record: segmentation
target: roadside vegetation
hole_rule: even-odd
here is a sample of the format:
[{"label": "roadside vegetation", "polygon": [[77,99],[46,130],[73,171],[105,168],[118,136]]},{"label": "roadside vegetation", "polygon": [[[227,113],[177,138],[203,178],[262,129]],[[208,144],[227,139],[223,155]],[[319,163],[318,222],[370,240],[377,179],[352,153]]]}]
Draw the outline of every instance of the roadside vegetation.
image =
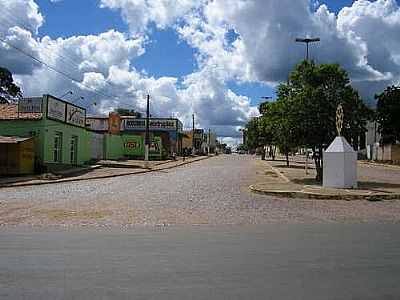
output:
[{"label": "roadside vegetation", "polygon": [[367,121],[373,119],[373,111],[365,105],[358,93],[351,85],[347,72],[337,64],[324,64],[318,65],[313,62],[303,61],[290,74],[287,82],[281,83],[277,89],[277,101],[262,103],[259,108],[261,116],[250,120],[246,126],[246,146],[251,149],[258,147],[269,146],[273,152],[276,147],[286,157],[287,165],[289,165],[289,154],[300,148],[312,149],[317,174],[316,180],[322,182],[322,151],[327,148],[337,134],[336,125],[336,109],[341,103],[345,115],[342,134],[356,150],[361,142],[360,137],[365,134]]}]

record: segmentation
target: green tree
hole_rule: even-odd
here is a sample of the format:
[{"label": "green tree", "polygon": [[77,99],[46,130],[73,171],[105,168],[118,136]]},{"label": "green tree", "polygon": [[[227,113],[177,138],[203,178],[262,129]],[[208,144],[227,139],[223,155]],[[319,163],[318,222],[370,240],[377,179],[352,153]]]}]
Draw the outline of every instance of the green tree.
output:
[{"label": "green tree", "polygon": [[142,114],[139,112],[134,110],[122,108],[118,108],[114,111],[120,115],[125,116],[134,116],[138,118],[141,118]]},{"label": "green tree", "polygon": [[15,84],[11,73],[8,69],[1,67],[0,68],[0,103],[5,103],[14,102],[22,98],[22,93],[19,87]]},{"label": "green tree", "polygon": [[287,144],[291,146],[305,146],[313,149],[318,181],[322,181],[322,158],[323,150],[332,142],[336,135],[336,110],[338,105],[342,104],[345,115],[342,134],[357,149],[359,142],[359,137],[365,132],[366,121],[371,117],[371,112],[366,106],[358,94],[352,87],[346,71],[336,64],[328,64],[316,65],[312,62],[304,61],[291,72],[287,83],[283,83],[279,86],[277,102],[282,103],[284,115],[280,116],[283,128],[279,134],[286,133]]},{"label": "green tree", "polygon": [[376,119],[379,125],[378,129],[382,137],[380,142],[383,144],[394,143],[400,140],[400,87],[394,86],[390,86],[385,89],[385,91],[379,95],[374,96],[377,100]]},{"label": "green tree", "polygon": [[264,111],[262,118],[262,125],[264,136],[264,141],[272,147],[278,147],[281,153],[285,154],[287,167],[289,164],[289,153],[297,146],[299,142],[298,138],[299,136],[296,130],[297,127],[295,123],[296,119],[291,115],[296,111],[291,108],[292,102],[290,98],[278,98],[277,101],[270,103]]},{"label": "green tree", "polygon": [[260,138],[259,119],[260,118],[253,118],[246,124],[245,128],[246,136],[245,142],[246,144],[246,148],[250,150],[254,150],[258,147],[260,146],[260,142],[261,142]]}]

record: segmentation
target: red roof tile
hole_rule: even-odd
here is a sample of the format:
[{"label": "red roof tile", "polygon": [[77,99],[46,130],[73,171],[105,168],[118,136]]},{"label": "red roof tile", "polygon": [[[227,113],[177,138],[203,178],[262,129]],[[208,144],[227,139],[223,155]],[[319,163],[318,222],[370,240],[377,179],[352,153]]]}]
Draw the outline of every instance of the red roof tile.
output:
[{"label": "red roof tile", "polygon": [[15,104],[0,104],[0,120],[15,120],[19,119],[26,120],[37,120],[41,119],[43,114],[41,113],[22,113],[18,114],[18,106]]}]

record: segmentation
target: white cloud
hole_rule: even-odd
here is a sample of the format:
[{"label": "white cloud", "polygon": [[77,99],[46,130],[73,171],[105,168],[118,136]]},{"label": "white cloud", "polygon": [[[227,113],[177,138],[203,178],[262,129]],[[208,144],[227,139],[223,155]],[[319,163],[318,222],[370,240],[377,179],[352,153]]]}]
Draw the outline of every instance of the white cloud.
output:
[{"label": "white cloud", "polygon": [[[304,46],[294,43],[295,37],[308,36],[320,36],[321,43],[311,46],[311,56],[319,63],[340,63],[348,70],[355,85],[369,98],[392,82],[399,83],[400,41],[397,37],[400,27],[400,10],[395,0],[380,0],[373,2],[362,0],[354,2],[352,6],[344,9],[337,15],[329,11],[327,7],[308,0],[217,0],[211,1],[171,0],[101,0],[102,7],[120,11],[130,30],[130,36],[113,30],[96,35],[80,36],[54,39],[47,37],[39,39],[36,34],[44,19],[33,1],[26,0],[0,1],[8,9],[14,9],[26,28],[11,23],[2,34],[10,42],[79,80],[86,88],[73,83],[0,43],[0,54],[3,64],[12,68],[27,95],[50,93],[60,95],[71,88],[75,92],[74,97],[85,96],[86,101],[100,101],[99,111],[104,112],[119,106],[131,105],[144,112],[146,93],[151,94],[151,111],[154,116],[176,116],[182,119],[187,127],[191,122],[191,113],[195,113],[197,126],[216,129],[219,134],[236,139],[240,137],[239,126],[258,113],[257,108],[252,106],[248,97],[236,94],[228,88],[228,81],[262,82],[274,85],[285,79],[293,66],[304,58]],[[161,29],[169,27],[177,30],[179,36],[195,49],[198,68],[185,78],[155,77],[136,71],[131,62],[145,53],[149,30],[153,25]],[[107,96],[119,95],[115,99]],[[91,93],[94,88],[99,94]],[[0,22],[7,22],[0,18]]]},{"label": "white cloud", "polygon": [[136,34],[140,32],[146,31],[149,25],[153,24],[158,28],[165,28],[175,23],[180,18],[193,9],[200,6],[203,1],[201,0],[177,0],[173,1],[169,0],[101,0],[101,7],[116,10],[120,10],[123,17],[129,26],[132,34]]},{"label": "white cloud", "polygon": [[10,28],[16,26],[22,27],[27,30],[33,33],[33,34],[37,33],[38,29],[43,23],[44,19],[40,12],[37,4],[32,0],[0,0],[1,13],[0,16],[0,23],[2,26],[2,28]]},{"label": "white cloud", "polygon": [[[398,36],[400,20],[400,9],[395,0],[380,0],[373,2],[363,0],[355,1],[350,8],[344,8],[337,16],[328,10],[327,5],[318,5],[307,0],[262,0],[244,1],[217,0],[209,2],[205,7],[203,14],[187,17],[187,24],[178,29],[181,36],[200,51],[199,60],[203,65],[213,65],[223,71],[222,78],[233,78],[237,80],[262,81],[273,85],[286,79],[291,69],[304,58],[304,45],[295,44],[295,37],[316,36],[321,37],[321,43],[311,46],[311,57],[319,63],[340,63],[349,73],[355,85],[360,88],[366,98],[371,98],[373,94],[372,89],[377,91],[389,83],[398,81],[399,75],[398,57],[400,49]],[[239,35],[229,48],[226,37],[228,30],[233,30]]]}]

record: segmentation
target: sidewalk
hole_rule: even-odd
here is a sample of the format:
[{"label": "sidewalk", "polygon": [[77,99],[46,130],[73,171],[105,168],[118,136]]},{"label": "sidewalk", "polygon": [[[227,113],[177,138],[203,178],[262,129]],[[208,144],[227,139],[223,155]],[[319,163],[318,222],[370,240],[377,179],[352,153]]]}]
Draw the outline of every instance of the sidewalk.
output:
[{"label": "sidewalk", "polygon": [[249,187],[251,191],[261,194],[292,198],[336,200],[367,200],[374,201],[383,200],[400,199],[400,168],[378,164],[371,164],[363,162],[359,162],[358,167],[358,181],[359,187],[356,189],[346,189],[324,188],[315,181],[316,172],[314,166],[314,161],[308,160],[308,174],[306,174],[305,168],[306,162],[303,156],[290,157],[290,167],[286,167],[286,162],[283,158],[279,158],[275,161],[260,161],[261,166],[264,170],[261,182],[254,184]]},{"label": "sidewalk", "polygon": [[89,180],[137,174],[159,171],[170,169],[206,159],[213,156],[197,156],[193,157],[186,157],[184,162],[182,157],[178,157],[177,160],[155,161],[149,161],[146,167],[146,162],[137,160],[117,161],[100,161],[98,164],[90,166],[71,169],[57,172],[57,174],[48,174],[34,175],[15,177],[0,178],[0,188],[16,187],[48,184],[65,182]]}]

